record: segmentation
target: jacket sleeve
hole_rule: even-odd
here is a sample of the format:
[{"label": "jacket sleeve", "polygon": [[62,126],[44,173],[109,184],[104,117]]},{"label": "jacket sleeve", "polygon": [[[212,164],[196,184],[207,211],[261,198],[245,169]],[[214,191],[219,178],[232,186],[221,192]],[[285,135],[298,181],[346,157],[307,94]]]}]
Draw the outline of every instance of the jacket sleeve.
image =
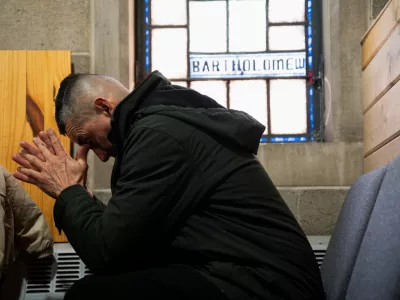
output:
[{"label": "jacket sleeve", "polygon": [[74,185],[64,190],[56,201],[54,209],[54,217],[57,227],[63,230],[74,249],[88,267],[95,272],[107,272],[118,271],[138,267],[147,260],[155,261],[163,254],[162,247],[168,243],[168,239],[175,222],[179,219],[180,211],[184,205],[180,196],[186,187],[194,168],[188,157],[186,150],[172,138],[165,134],[152,129],[141,128],[130,134],[126,142],[120,168],[120,177],[117,182],[115,191],[104,211],[93,201],[82,186]]},{"label": "jacket sleeve", "polygon": [[[6,201],[11,209],[13,218],[12,231],[8,232],[14,239],[16,249],[20,252],[25,251],[33,258],[34,257],[42,258],[51,255],[53,252],[53,241],[49,227],[40,209],[23,187],[12,175],[8,170],[3,169],[6,191]],[[5,223],[6,229],[9,224]]]}]

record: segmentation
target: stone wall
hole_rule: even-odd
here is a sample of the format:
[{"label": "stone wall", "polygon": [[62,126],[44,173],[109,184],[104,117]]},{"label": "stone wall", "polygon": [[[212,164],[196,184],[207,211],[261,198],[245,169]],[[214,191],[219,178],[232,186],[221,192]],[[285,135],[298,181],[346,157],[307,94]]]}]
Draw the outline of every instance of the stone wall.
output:
[{"label": "stone wall", "polygon": [[[325,62],[325,118],[327,143],[293,144],[267,144],[260,147],[259,158],[278,187],[289,206],[305,230],[307,234],[320,235],[330,234],[349,186],[363,173],[362,138],[361,88],[361,63],[360,40],[367,29],[371,12],[370,0],[323,0],[323,23]],[[91,72],[113,76],[129,87],[133,81],[132,74],[133,68],[131,48],[129,46],[133,25],[129,22],[133,0],[43,0],[39,1],[27,0],[0,0],[0,10],[2,14],[0,21],[0,49],[71,49],[75,72]],[[100,197],[106,201],[110,198],[109,183],[112,161],[104,164],[91,155],[90,162],[90,185]]]}]

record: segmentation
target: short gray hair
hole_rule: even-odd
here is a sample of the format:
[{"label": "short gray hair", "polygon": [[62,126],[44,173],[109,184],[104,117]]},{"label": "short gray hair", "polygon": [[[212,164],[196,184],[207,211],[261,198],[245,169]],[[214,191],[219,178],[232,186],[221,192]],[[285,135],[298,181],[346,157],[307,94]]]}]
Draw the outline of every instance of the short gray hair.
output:
[{"label": "short gray hair", "polygon": [[66,135],[66,130],[67,122],[71,122],[75,124],[79,125],[95,114],[95,106],[93,101],[96,96],[102,94],[104,87],[95,79],[102,76],[91,74],[71,74],[62,80],[58,93],[55,99],[55,114],[56,122],[61,135]]}]

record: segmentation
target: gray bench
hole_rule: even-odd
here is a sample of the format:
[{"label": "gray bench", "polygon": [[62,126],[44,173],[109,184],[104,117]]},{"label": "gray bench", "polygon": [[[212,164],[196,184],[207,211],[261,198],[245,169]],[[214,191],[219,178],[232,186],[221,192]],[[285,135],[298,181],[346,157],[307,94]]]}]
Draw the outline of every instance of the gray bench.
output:
[{"label": "gray bench", "polygon": [[322,277],[327,300],[387,300],[400,299],[400,157],[386,166],[371,172],[361,177],[353,184],[346,197],[328,247],[321,269]]}]

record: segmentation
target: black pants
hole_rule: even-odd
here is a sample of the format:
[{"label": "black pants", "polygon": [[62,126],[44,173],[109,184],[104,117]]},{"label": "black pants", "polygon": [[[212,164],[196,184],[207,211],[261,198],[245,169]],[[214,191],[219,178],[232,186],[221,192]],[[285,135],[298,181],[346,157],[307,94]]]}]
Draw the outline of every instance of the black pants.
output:
[{"label": "black pants", "polygon": [[111,276],[97,275],[88,276],[76,282],[66,294],[64,300],[88,300],[93,299],[98,300],[113,299],[111,300],[127,299],[142,300],[146,299],[204,300],[208,299],[223,300],[228,300],[227,296],[212,283],[200,274],[195,271],[185,267],[170,267],[168,268],[156,268],[143,270],[125,274]]}]

